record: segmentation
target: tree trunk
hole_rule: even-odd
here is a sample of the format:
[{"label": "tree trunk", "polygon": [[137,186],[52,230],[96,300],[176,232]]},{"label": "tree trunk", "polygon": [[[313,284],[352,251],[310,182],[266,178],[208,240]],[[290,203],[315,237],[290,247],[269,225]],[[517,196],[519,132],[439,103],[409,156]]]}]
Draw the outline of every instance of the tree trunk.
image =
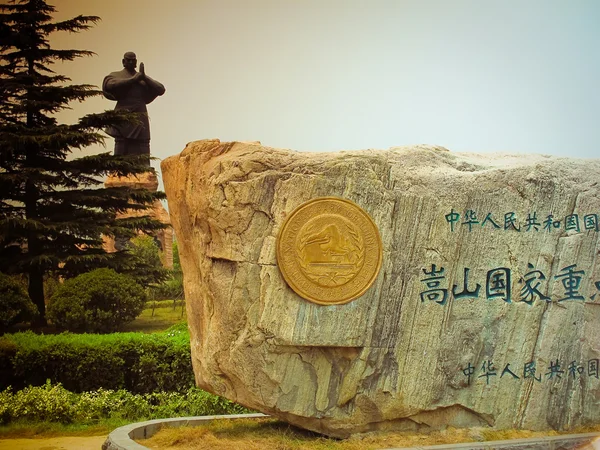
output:
[{"label": "tree trunk", "polygon": [[29,280],[28,289],[29,297],[36,306],[38,310],[39,314],[33,324],[36,327],[44,326],[47,325],[45,314],[45,303],[43,283],[43,272],[38,268],[30,268],[29,275]]},{"label": "tree trunk", "polygon": [[[38,309],[39,315],[35,320],[33,324],[34,328],[47,325],[45,315],[45,304],[43,284],[43,277],[44,273],[41,267],[34,264],[29,267],[29,280],[28,289],[29,297]],[[39,198],[39,193],[37,188],[32,180],[28,180],[25,189],[25,200],[26,218],[29,220],[37,220],[37,202]],[[30,231],[27,240],[27,245],[29,256],[38,256],[40,252],[39,244],[36,235],[36,231]],[[35,126],[34,119],[34,115],[32,107],[28,107],[27,114],[27,127],[33,128]],[[32,164],[32,160],[36,150],[29,147],[26,151],[26,160],[28,164]],[[32,78],[35,74],[34,60],[28,57],[28,73]],[[32,97],[30,88],[27,91],[27,99],[31,100]],[[29,83],[33,86],[33,80]]]}]

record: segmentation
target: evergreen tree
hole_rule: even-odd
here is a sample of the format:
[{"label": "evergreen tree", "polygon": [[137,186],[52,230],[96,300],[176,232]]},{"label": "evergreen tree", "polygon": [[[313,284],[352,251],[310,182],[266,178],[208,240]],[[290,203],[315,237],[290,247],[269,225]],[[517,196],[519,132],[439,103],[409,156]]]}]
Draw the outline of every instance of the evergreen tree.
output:
[{"label": "evergreen tree", "polygon": [[132,254],[124,251],[108,255],[102,248],[102,236],[134,237],[139,229],[149,233],[165,226],[150,217],[117,218],[118,214],[127,211],[144,209],[155,200],[165,198],[163,193],[123,187],[103,188],[102,178],[111,173],[122,176],[149,172],[143,156],[116,157],[106,153],[74,159],[67,159],[73,150],[103,142],[102,128],[132,120],[131,115],[112,111],[87,115],[74,124],[59,124],[54,115],[74,101],[80,101],[102,94],[94,85],[68,85],[70,79],[53,71],[52,63],[93,55],[89,50],[59,50],[49,47],[48,35],[58,31],[79,32],[87,29],[101,19],[95,16],[80,16],[60,22],[51,22],[55,8],[43,0],[13,0],[8,4],[0,4],[0,271],[7,273],[23,273],[27,275],[29,296],[38,309],[43,324],[45,315],[43,284],[44,274],[53,273],[68,277],[99,267],[124,267]]},{"label": "evergreen tree", "polygon": [[132,257],[131,261],[133,266],[131,270],[125,270],[124,272],[138,282],[142,286],[146,287],[168,279],[171,272],[169,269],[165,268],[161,259],[161,252],[157,243],[153,237],[146,235],[140,235],[130,240],[128,244],[127,251]]}]

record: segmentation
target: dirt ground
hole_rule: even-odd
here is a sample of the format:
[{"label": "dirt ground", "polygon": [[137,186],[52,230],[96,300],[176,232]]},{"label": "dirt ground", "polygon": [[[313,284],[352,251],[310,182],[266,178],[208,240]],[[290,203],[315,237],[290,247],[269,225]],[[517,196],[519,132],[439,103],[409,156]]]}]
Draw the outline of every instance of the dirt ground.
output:
[{"label": "dirt ground", "polygon": [[102,445],[106,439],[106,436],[92,436],[90,437],[61,437],[38,439],[0,439],[0,450],[100,450]]},{"label": "dirt ground", "polygon": [[[90,437],[61,437],[38,439],[0,439],[0,450],[100,450],[106,438],[105,436],[94,436]],[[596,448],[600,448],[600,438],[594,441],[598,447],[595,447],[591,444],[580,449],[584,450]]]}]

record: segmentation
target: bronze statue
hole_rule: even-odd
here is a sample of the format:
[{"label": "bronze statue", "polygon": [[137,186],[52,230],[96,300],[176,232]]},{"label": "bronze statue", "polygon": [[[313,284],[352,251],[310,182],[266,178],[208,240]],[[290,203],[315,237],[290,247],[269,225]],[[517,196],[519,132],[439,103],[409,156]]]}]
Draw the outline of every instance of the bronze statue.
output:
[{"label": "bronze statue", "polygon": [[105,132],[115,138],[114,155],[148,155],[148,166],[150,153],[150,135],[149,120],[146,105],[152,102],[156,97],[164,94],[166,88],[160,83],[145,75],[144,64],[140,63],[139,72],[136,71],[137,61],[136,53],[126,52],[122,61],[124,67],[122,71],[113,72],[104,78],[102,88],[104,95],[107,99],[118,101],[114,110],[124,110],[139,113],[139,122],[110,127]]}]

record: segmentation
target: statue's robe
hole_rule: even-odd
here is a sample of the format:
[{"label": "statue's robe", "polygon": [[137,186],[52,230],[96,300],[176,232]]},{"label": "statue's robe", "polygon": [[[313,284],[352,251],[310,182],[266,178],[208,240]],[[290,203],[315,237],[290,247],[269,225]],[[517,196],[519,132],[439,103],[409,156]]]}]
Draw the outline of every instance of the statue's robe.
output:
[{"label": "statue's robe", "polygon": [[[160,83],[147,77],[147,81],[123,85],[120,81],[131,78],[132,74],[125,69],[111,73],[103,79],[102,89],[105,97],[111,100],[117,100],[115,110],[124,110],[139,113],[139,122],[109,127],[106,132],[117,140],[129,140],[144,141],[149,143],[150,137],[149,117],[148,117],[146,105],[150,103],[158,96],[162,95],[165,91],[164,86]],[[115,154],[118,154],[117,149],[115,149]]]}]

